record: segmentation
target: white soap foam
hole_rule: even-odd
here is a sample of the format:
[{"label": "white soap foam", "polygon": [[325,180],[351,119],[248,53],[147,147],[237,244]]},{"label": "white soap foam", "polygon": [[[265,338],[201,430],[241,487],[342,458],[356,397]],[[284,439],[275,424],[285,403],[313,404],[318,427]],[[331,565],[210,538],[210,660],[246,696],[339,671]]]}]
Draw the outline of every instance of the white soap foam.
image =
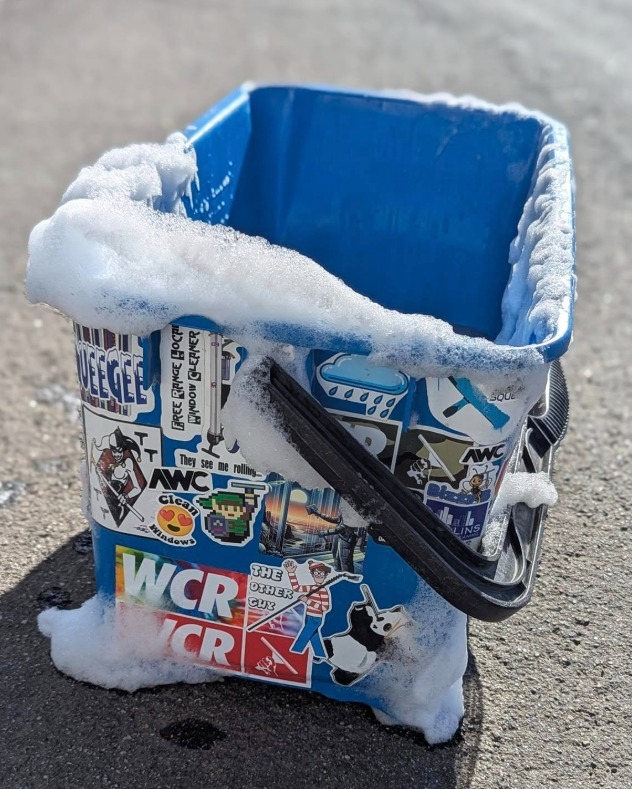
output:
[{"label": "white soap foam", "polygon": [[527,472],[515,472],[505,474],[499,493],[495,502],[495,511],[499,513],[509,507],[521,502],[533,509],[541,505],[552,506],[557,503],[558,497],[554,484],[546,472],[531,473]]},{"label": "white soap foam", "polygon": [[523,210],[516,235],[509,249],[510,276],[502,301],[502,328],[495,342],[500,345],[519,346],[544,342],[567,331],[565,317],[570,311],[570,284],[575,287],[574,262],[574,183],[566,130],[563,125],[538,112],[514,102],[496,106],[473,96],[454,97],[446,93],[424,95],[408,90],[390,90],[383,93],[388,97],[402,98],[428,105],[437,103],[449,106],[483,111],[488,114],[509,114],[523,118],[537,119],[541,126],[540,147],[529,195]]},{"label": "white soap foam", "polygon": [[511,276],[504,293],[502,305],[503,326],[496,342],[512,345],[521,345],[531,342],[542,342],[566,330],[566,323],[560,320],[570,311],[569,282],[573,281],[572,265],[574,257],[573,237],[572,172],[567,151],[563,150],[559,142],[559,131],[549,126],[542,131],[542,144],[535,170],[531,190],[518,226],[518,232],[510,247],[509,254]]},{"label": "white soap foam", "polygon": [[464,374],[469,371],[514,370],[541,364],[541,356],[534,348],[504,348],[484,339],[458,336],[449,324],[426,315],[407,315],[386,309],[359,294],[307,257],[223,226],[191,221],[179,215],[159,213],[145,204],[118,197],[73,200],[61,206],[51,219],[37,225],[31,237],[26,293],[31,301],[45,301],[83,325],[144,336],[185,315],[203,315],[225,329],[225,334],[250,345],[262,334],[262,323],[287,323],[311,332],[342,336],[369,344],[376,364],[402,369],[412,375]]},{"label": "white soap foam", "polygon": [[418,592],[406,609],[411,618],[409,625],[401,629],[393,636],[388,653],[378,664],[367,680],[368,688],[383,700],[381,708],[374,711],[379,721],[388,725],[396,724],[409,726],[421,730],[430,744],[447,741],[454,735],[464,714],[462,680],[467,664],[467,616],[450,605],[420,580]]},{"label": "white soap foam", "polygon": [[527,472],[507,472],[504,477],[498,494],[495,500],[482,541],[481,548],[483,553],[493,555],[500,546],[500,542],[504,537],[509,509],[519,503],[524,503],[531,508],[535,508],[541,505],[552,506],[557,503],[558,495],[554,485],[546,472],[531,473]]},{"label": "white soap foam", "polygon": [[159,621],[146,609],[127,609],[124,620],[116,616],[115,608],[104,604],[101,598],[94,596],[77,609],[67,610],[49,608],[38,615],[38,626],[43,635],[51,638],[51,654],[54,664],[60,671],[76,679],[106,688],[116,688],[131,692],[141,688],[180,682],[197,683],[213,681],[220,677],[219,672],[171,661],[161,656],[163,647],[159,635]]},{"label": "white soap foam", "polygon": [[251,355],[243,364],[233,380],[229,397],[222,411],[222,421],[227,444],[238,441],[241,453],[248,464],[262,474],[275,472],[286,478],[297,482],[306,489],[326,488],[328,483],[309,465],[289,442],[279,421],[277,414],[272,405],[266,403],[261,391],[261,383],[253,373],[263,361],[261,357]]},{"label": "white soap foam", "polygon": [[542,364],[542,356],[528,344],[533,331],[541,341],[554,331],[560,306],[567,295],[572,252],[569,247],[569,209],[548,158],[563,143],[550,141],[540,154],[540,171],[512,248],[516,260],[504,303],[505,322],[499,344],[456,334],[448,323],[426,315],[406,315],[385,308],[357,293],[308,257],[221,226],[187,220],[181,203],[196,177],[195,154],[182,135],[173,135],[165,145],[137,145],[107,153],[92,167],[84,169],[65,194],[64,201],[52,218],[40,223],[30,235],[27,292],[30,301],[45,301],[84,325],[144,336],[185,315],[198,314],[215,322],[231,336],[250,345],[267,333],[264,324],[290,324],[310,333],[346,338],[364,344],[376,364],[398,368],[416,377],[523,370]]},{"label": "white soap foam", "polygon": [[95,165],[82,169],[79,175],[63,195],[62,204],[78,199],[112,198],[121,197],[134,201],[143,202],[155,209],[163,212],[185,214],[182,197],[191,195],[191,186],[197,179],[197,164],[194,151],[187,144],[186,137],[181,133],[177,132],[169,136],[165,144],[149,143],[131,145],[121,149],[114,149],[101,156]]}]

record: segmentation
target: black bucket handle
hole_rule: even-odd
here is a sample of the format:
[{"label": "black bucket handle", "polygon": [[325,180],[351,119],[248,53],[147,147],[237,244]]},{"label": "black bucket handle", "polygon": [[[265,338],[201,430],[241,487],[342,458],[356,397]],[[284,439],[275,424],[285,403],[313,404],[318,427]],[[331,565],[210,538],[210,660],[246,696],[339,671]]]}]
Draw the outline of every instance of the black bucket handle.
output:
[{"label": "black bucket handle", "polygon": [[[510,513],[503,543],[491,557],[477,552],[464,543],[410,490],[343,428],[335,418],[272,359],[266,358],[253,373],[279,418],[289,440],[301,455],[369,524],[369,533],[379,542],[388,544],[434,589],[450,603],[468,615],[487,621],[502,621],[526,605],[532,596],[541,549],[546,508],[545,504],[533,509],[523,504],[514,505]],[[515,470],[552,472],[553,453],[565,435],[568,421],[568,393],[560,362],[555,360],[550,368],[546,392],[526,420],[516,457]]]}]

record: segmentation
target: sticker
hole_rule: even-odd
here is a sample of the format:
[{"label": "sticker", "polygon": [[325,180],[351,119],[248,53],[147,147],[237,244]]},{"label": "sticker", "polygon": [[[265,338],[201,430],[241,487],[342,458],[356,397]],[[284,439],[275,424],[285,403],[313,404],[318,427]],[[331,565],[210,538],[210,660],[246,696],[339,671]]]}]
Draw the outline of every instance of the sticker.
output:
[{"label": "sticker", "polygon": [[291,585],[287,574],[282,568],[252,563],[248,586],[248,621],[246,631],[246,672],[253,676],[296,684],[310,685],[312,655],[308,649],[298,654],[292,647],[301,628],[303,605]]},{"label": "sticker", "polygon": [[347,686],[354,684],[372,670],[387,647],[389,642],[401,628],[409,624],[410,619],[403,606],[399,605],[386,609],[379,608],[367,584],[361,584],[363,600],[352,605],[347,612],[348,626],[347,630],[324,639],[325,661],[332,666],[331,677],[336,684]]},{"label": "sticker", "polygon": [[163,494],[158,500],[160,508],[155,515],[153,520],[149,522],[149,530],[161,541],[174,546],[187,547],[195,545],[196,541],[192,535],[198,515],[198,510],[191,502],[170,494]]},{"label": "sticker", "polygon": [[161,467],[155,467],[152,472],[149,486],[151,489],[160,490],[179,491],[189,493],[205,493],[212,490],[212,477],[208,472],[191,470],[192,469],[183,470],[179,468]]},{"label": "sticker", "polygon": [[[212,394],[221,397],[221,338],[217,335],[169,324],[161,333],[160,355],[161,359],[161,377],[162,425],[165,436],[185,442],[201,434],[206,409],[214,405],[215,397],[208,394],[206,388],[213,387],[216,391]],[[209,350],[218,350],[219,359],[216,369],[210,370],[209,361],[217,361],[215,352],[209,358]],[[217,402],[217,415],[222,405]]]},{"label": "sticker", "polygon": [[425,503],[456,535],[465,540],[477,539],[482,533],[489,508],[495,495],[495,489],[508,459],[507,442],[501,442],[488,446],[474,444],[466,438],[460,438],[448,432],[422,426],[414,426],[402,437],[395,472],[398,479],[411,489],[422,495]]},{"label": "sticker", "polygon": [[84,422],[89,469],[91,514],[96,521],[107,528],[124,533],[153,538],[176,547],[188,547],[197,544],[193,533],[200,520],[200,513],[190,500],[167,491],[184,490],[198,492],[211,489],[211,477],[205,473],[204,480],[188,477],[182,470],[165,468],[162,464],[160,428],[118,422],[84,408]]},{"label": "sticker", "polygon": [[241,658],[245,612],[247,575],[173,560],[121,546],[116,547],[116,591],[117,613],[124,617],[125,607],[145,607],[157,613],[162,622],[158,643],[163,643],[166,656],[228,671],[242,672]]},{"label": "sticker", "polygon": [[389,419],[398,403],[404,398],[408,391],[410,379],[402,373],[392,368],[380,367],[370,364],[365,356],[341,353],[328,359],[317,367],[316,376],[319,385],[328,397],[350,404],[355,404],[353,410],[375,419]]},{"label": "sticker", "polygon": [[280,556],[309,556],[333,564],[337,571],[361,572],[365,554],[367,535],[366,528],[353,528],[344,522],[340,507],[341,501],[339,494],[331,488],[308,490],[295,483],[279,478],[268,482],[270,492],[266,495],[263,506],[264,514],[259,540],[259,550],[264,554]]},{"label": "sticker", "polygon": [[253,522],[260,511],[263,497],[268,490],[268,486],[262,483],[242,482],[231,480],[228,488],[215,490],[207,496],[199,496],[194,500],[203,512],[203,531],[210,539],[221,544],[227,544],[242,546],[248,543],[253,537]]},{"label": "sticker", "polygon": [[[220,444],[215,446],[213,450],[213,455],[203,449],[196,452],[180,449],[175,450],[175,459],[176,465],[182,468],[197,470],[248,479],[255,481],[261,481],[265,479],[265,475],[258,472],[245,461],[236,444],[229,449],[223,440]],[[199,445],[204,446],[203,440]]]},{"label": "sticker", "polygon": [[153,391],[143,389],[143,357],[139,338],[135,336],[115,334],[106,330],[91,329],[75,324],[75,353],[82,401],[94,408],[116,414],[118,419],[133,422],[140,413],[153,411],[154,407]]},{"label": "sticker", "polygon": [[226,402],[235,373],[246,352],[237,343],[218,334],[170,324],[161,333],[161,375],[162,425],[165,437],[183,443],[199,439],[196,450],[177,448],[175,452],[175,465],[184,468],[263,481],[264,476],[251,467],[240,454],[238,445],[234,442],[226,443],[221,420],[221,411]]},{"label": "sticker", "polygon": [[308,653],[299,656],[290,651],[291,642],[289,639],[275,635],[263,635],[256,632],[246,634],[249,666],[246,671],[249,675],[274,681],[304,685],[308,685],[308,671],[311,664]]},{"label": "sticker", "polygon": [[253,563],[248,574],[177,561],[151,553],[116,546],[116,600],[118,620],[124,622],[126,613],[136,608],[142,608],[158,619],[159,630],[158,641],[167,657],[225,671],[306,687],[311,685],[312,658],[325,655],[320,629],[332,604],[331,587],[341,581],[359,582],[361,577],[335,571],[332,567],[315,561],[299,566],[288,560],[288,567],[282,568]]},{"label": "sticker", "polygon": [[[321,632],[327,614],[332,608],[332,586],[342,581],[357,583],[362,580],[362,575],[345,572],[337,572],[331,565],[311,559],[301,565],[290,559],[283,561],[282,569],[275,568],[272,578],[259,580],[262,576],[270,573],[261,573],[261,565],[253,565],[249,593],[249,615],[255,614],[254,621],[249,621],[247,629],[249,633],[257,631],[261,634],[265,626],[269,631],[290,635],[292,639],[288,647],[288,654],[301,656],[309,651],[313,658],[324,660],[327,656]],[[289,602],[283,600],[291,595]],[[267,612],[266,608],[272,608],[271,612]]]},{"label": "sticker", "polygon": [[518,397],[515,390],[510,387],[504,390],[495,390],[488,395],[479,385],[475,385],[468,379],[451,376],[446,378],[426,378],[427,403],[431,414],[440,424],[451,430],[467,435],[477,444],[488,445],[497,443],[512,433],[525,410],[525,403],[522,397]]},{"label": "sticker", "polygon": [[395,475],[403,484],[417,492],[423,492],[430,481],[441,482],[458,488],[467,475],[468,467],[463,461],[463,457],[472,446],[472,442],[465,437],[459,437],[446,431],[420,426],[413,426],[401,438],[395,469]]},{"label": "sticker", "polygon": [[380,421],[375,421],[345,414],[329,411],[351,435],[373,455],[380,460],[392,471],[395,464],[398,449],[402,426],[400,422],[384,420]]},{"label": "sticker", "polygon": [[162,425],[165,436],[178,441],[185,442],[200,436],[209,443],[210,453],[224,439],[220,417],[237,365],[241,360],[237,344],[216,333],[193,329],[171,324],[161,331],[161,373]]},{"label": "sticker", "polygon": [[140,425],[122,423],[96,413],[84,407],[84,423],[86,448],[89,470],[91,514],[96,520],[106,527],[134,534],[146,534],[148,530],[147,521],[152,518],[156,510],[153,499],[148,505],[143,501],[154,464],[161,461],[161,438],[159,429]]}]

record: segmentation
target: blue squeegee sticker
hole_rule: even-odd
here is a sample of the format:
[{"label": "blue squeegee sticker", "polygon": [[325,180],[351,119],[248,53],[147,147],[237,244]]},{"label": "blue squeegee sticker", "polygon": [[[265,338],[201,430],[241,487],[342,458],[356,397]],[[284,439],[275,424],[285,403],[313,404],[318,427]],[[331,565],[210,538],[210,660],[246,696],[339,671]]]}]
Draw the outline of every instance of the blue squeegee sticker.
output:
[{"label": "blue squeegee sticker", "polygon": [[450,376],[449,380],[461,395],[461,399],[451,405],[443,411],[443,415],[447,418],[452,416],[465,407],[470,406],[474,408],[491,424],[494,429],[499,430],[506,425],[510,418],[507,414],[492,403],[489,402],[484,394],[479,390],[466,378],[457,378]]}]

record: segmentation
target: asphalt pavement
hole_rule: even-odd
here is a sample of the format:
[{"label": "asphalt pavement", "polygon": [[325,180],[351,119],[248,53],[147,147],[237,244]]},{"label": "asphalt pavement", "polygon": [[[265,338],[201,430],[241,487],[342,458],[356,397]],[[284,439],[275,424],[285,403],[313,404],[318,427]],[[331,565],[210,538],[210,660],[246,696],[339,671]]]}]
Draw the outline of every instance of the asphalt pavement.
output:
[{"label": "asphalt pavement", "polygon": [[[164,0],[0,0],[0,359],[4,375],[0,397],[0,677],[0,784],[8,789],[44,787],[319,787],[473,787],[480,789],[631,786],[632,672],[630,665],[630,566],[632,324],[630,320],[632,211],[632,17],[628,0],[429,2],[410,0],[188,0],[173,4]],[[419,734],[380,726],[364,707],[339,704],[317,696],[233,679],[209,686],[176,686],[128,694],[80,684],[58,673],[50,661],[49,642],[37,632],[36,615],[58,586],[57,599],[76,606],[93,593],[91,556],[76,539],[87,527],[80,513],[79,424],[74,417],[75,371],[70,323],[47,308],[29,306],[22,293],[28,234],[34,224],[52,213],[76,172],[111,147],[138,141],[159,141],[194,118],[232,88],[248,79],[475,94],[495,102],[516,100],[563,120],[570,127],[576,172],[579,295],[573,347],[564,361],[573,407],[569,433],[557,457],[558,505],[551,511],[537,589],[531,606],[503,625],[472,623],[464,724],[452,743],[430,748]]]}]

